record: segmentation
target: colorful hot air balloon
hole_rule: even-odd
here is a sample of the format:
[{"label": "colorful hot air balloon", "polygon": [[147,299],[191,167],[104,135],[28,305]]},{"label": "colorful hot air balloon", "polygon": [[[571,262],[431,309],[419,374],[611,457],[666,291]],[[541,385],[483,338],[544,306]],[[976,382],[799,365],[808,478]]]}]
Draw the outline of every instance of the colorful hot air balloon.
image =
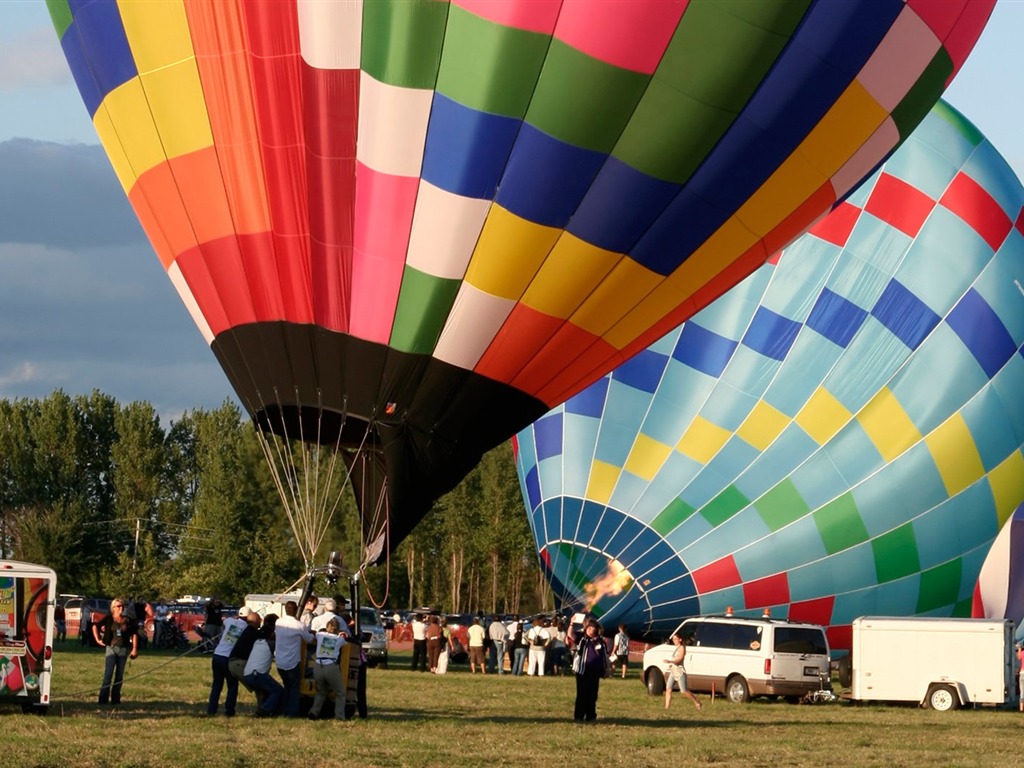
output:
[{"label": "colorful hot air balloon", "polygon": [[845,195],[911,132],[962,64],[991,12],[993,0],[815,0],[747,3],[674,0],[476,0],[436,1],[48,0],[60,41],[103,144],[161,261],[254,421],[268,434],[342,448],[361,502],[371,560],[399,542],[438,496],[452,487],[484,452],[650,343],[747,275]]},{"label": "colorful hot air balloon", "polygon": [[978,618],[1012,618],[1018,628],[1018,638],[1024,630],[1024,504],[1021,504],[1003,525],[985,559],[980,571],[975,589],[971,616]]},{"label": "colorful hot air balloon", "polygon": [[1024,188],[992,146],[956,111],[941,102],[877,174],[786,251],[676,330],[517,435],[517,468],[542,563],[560,601],[574,606],[589,603],[613,625],[624,620],[636,634],[663,635],[687,615],[736,609],[828,624],[835,647],[845,647],[850,620],[861,615],[969,615],[976,574],[1001,524],[1024,499],[1024,234]]}]

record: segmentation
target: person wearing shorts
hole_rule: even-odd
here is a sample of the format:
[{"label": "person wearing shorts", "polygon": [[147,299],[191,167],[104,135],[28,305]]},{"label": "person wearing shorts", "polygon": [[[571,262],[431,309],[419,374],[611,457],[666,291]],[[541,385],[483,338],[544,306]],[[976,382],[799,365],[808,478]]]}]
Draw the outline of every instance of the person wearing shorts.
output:
[{"label": "person wearing shorts", "polygon": [[478,668],[481,674],[486,674],[485,653],[485,631],[480,623],[479,617],[474,617],[473,622],[467,633],[469,649],[468,647],[471,674],[475,673]]},{"label": "person wearing shorts", "polygon": [[629,638],[627,633],[625,624],[618,625],[618,632],[614,637],[612,646],[613,654],[611,661],[613,666],[621,666],[621,675],[622,679],[626,679],[629,656]]},{"label": "person wearing shorts", "polygon": [[673,686],[677,685],[681,693],[692,700],[697,710],[702,710],[702,704],[688,688],[684,666],[686,651],[686,643],[679,634],[673,634],[670,641],[677,647],[669,664],[669,673],[665,691],[665,709],[670,708]]}]

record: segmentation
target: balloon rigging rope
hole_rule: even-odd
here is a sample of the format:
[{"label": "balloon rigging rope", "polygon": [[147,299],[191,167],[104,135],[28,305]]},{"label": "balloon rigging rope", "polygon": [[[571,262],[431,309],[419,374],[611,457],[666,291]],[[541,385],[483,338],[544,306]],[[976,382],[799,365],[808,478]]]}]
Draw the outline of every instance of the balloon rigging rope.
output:
[{"label": "balloon rigging rope", "polygon": [[[318,407],[316,445],[312,448],[306,440],[301,413],[298,420],[299,430],[298,440],[302,457],[297,458],[286,420],[281,418],[282,436],[272,429],[264,430],[256,426],[258,440],[307,571],[313,568],[316,554],[326,536],[329,525],[340,505],[343,493],[348,486],[357,463],[362,465],[364,473],[367,465],[364,450],[371,432],[373,421],[369,420],[359,445],[354,452],[354,457],[332,502],[330,490],[337,472],[337,463],[342,452],[342,436],[347,414],[346,407],[326,469],[326,477],[320,478],[324,409],[321,398]],[[381,522],[381,511],[387,502],[386,477],[371,520],[371,531]],[[275,399],[279,414],[283,412],[280,395],[275,387]],[[384,517],[385,530],[389,529],[389,516],[385,508]],[[366,540],[359,525],[364,554],[366,551]],[[261,411],[267,412],[266,404],[261,395]],[[359,569],[364,569],[368,562],[368,556]],[[299,465],[303,471],[301,481],[299,475]],[[365,509],[365,503],[360,505],[360,509]]]},{"label": "balloon rigging rope", "polygon": [[[328,527],[336,512],[339,505],[344,491],[351,479],[351,470],[348,469],[338,493],[334,494],[334,502],[330,504],[330,492],[325,492],[322,497],[322,505],[318,512],[317,517],[319,524],[319,533],[312,551],[318,551]],[[329,490],[333,481],[341,449],[342,429],[339,428],[334,448],[329,461],[327,476],[324,481],[324,488]],[[358,456],[366,442],[370,430],[369,422],[357,452]],[[317,467],[317,478],[319,481],[319,461]],[[320,420],[322,420],[323,410],[320,409]],[[320,427],[318,422],[318,432]]]},{"label": "balloon rigging rope", "polygon": [[[312,561],[316,551],[311,551],[308,547],[311,537],[309,533],[307,520],[300,521],[297,513],[303,508],[297,495],[299,482],[286,420],[281,417],[281,427],[284,433],[283,438],[271,429],[273,450],[271,450],[271,442],[262,430],[257,429],[267,462],[275,481],[281,501],[293,532],[307,571],[312,567]],[[284,412],[278,392],[275,386],[275,397],[279,414]],[[268,410],[263,402],[263,411]]]},{"label": "balloon rigging rope", "polygon": [[[282,479],[282,471],[286,469],[281,448],[278,444],[276,434],[272,433],[274,437],[273,445],[265,432],[257,427],[258,440],[265,456],[266,462],[269,468],[290,525],[295,536],[307,570],[311,567],[311,561],[309,556],[302,546],[302,538],[300,526],[293,513],[293,506],[297,508],[291,488],[293,484],[287,483]],[[290,496],[293,503],[289,501]]]},{"label": "balloon rigging rope", "polygon": [[[390,587],[390,547],[385,547],[385,578],[384,593],[378,602],[374,597],[369,586],[368,580],[364,579],[363,582],[365,591],[370,602],[378,610],[384,606],[388,600]],[[384,522],[386,541],[390,542],[390,521],[389,506],[386,496],[386,482],[385,484],[385,491],[380,495],[384,499],[383,503],[388,509],[385,513]],[[364,570],[369,561],[364,561],[359,570]],[[363,551],[366,552],[365,539],[363,545]]]},{"label": "balloon rigging rope", "polygon": [[[323,484],[319,477],[319,461],[313,461],[313,450],[304,441],[300,429],[301,458],[297,461],[286,426],[282,426],[286,434],[282,437],[271,431],[270,437],[262,430],[257,429],[259,440],[290,524],[295,536],[307,570],[313,567],[315,556],[326,535],[327,529],[341,501],[342,495],[351,480],[351,470],[346,471],[341,487],[331,503],[331,493],[321,491],[321,487],[329,489],[337,470],[337,463],[341,450],[341,429],[339,432]],[[369,424],[355,455],[360,456],[370,433]],[[303,478],[300,484],[299,463],[303,468]]]}]

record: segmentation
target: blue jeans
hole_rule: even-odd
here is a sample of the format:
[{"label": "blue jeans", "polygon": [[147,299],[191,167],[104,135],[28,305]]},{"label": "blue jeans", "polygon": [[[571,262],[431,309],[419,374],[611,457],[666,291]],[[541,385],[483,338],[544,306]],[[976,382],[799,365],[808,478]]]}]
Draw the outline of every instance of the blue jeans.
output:
[{"label": "blue jeans", "polygon": [[216,714],[222,689],[226,684],[227,690],[225,701],[225,715],[234,716],[238,690],[238,680],[229,672],[228,657],[224,656],[213,655],[212,662],[213,681],[207,709],[207,714],[212,716]]},{"label": "blue jeans", "polygon": [[[115,648],[107,645],[105,656],[105,665],[103,679],[98,700],[100,704],[107,704],[108,700],[115,705],[120,703],[122,685],[125,667],[128,656],[128,649],[124,647]],[[113,679],[113,686],[110,685]]]},{"label": "blue jeans", "polygon": [[298,717],[299,713],[300,695],[300,687],[303,671],[301,665],[298,665],[292,669],[286,670],[278,668],[278,672],[283,684],[283,714],[288,717]]},{"label": "blue jeans", "polygon": [[518,676],[523,674],[523,669],[528,653],[528,648],[520,645],[515,648],[514,653],[512,669],[512,674]]},{"label": "blue jeans", "polygon": [[283,696],[284,688],[269,673],[259,672],[253,672],[244,677],[243,682],[253,691],[257,694],[257,699],[261,693],[264,698],[262,704],[258,709],[265,714],[277,714],[280,703]]},{"label": "blue jeans", "polygon": [[504,674],[505,641],[497,640],[492,642],[491,650],[492,664],[492,672],[494,671],[494,667],[496,666],[498,674]]}]

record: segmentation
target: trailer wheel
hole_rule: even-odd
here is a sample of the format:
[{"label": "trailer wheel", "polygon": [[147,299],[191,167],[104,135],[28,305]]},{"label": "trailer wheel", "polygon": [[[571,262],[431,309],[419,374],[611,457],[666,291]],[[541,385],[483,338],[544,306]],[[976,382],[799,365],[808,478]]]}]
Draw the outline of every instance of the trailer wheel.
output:
[{"label": "trailer wheel", "polygon": [[734,675],[727,680],[725,690],[727,699],[733,703],[745,703],[750,701],[749,687],[746,680],[741,675]]},{"label": "trailer wheel", "polygon": [[646,685],[648,694],[652,696],[659,696],[665,693],[665,679],[660,669],[656,667],[651,667],[645,672]]},{"label": "trailer wheel", "polygon": [[942,712],[954,710],[959,707],[959,700],[957,695],[951,687],[947,685],[933,685],[929,690],[925,701],[926,707]]}]

